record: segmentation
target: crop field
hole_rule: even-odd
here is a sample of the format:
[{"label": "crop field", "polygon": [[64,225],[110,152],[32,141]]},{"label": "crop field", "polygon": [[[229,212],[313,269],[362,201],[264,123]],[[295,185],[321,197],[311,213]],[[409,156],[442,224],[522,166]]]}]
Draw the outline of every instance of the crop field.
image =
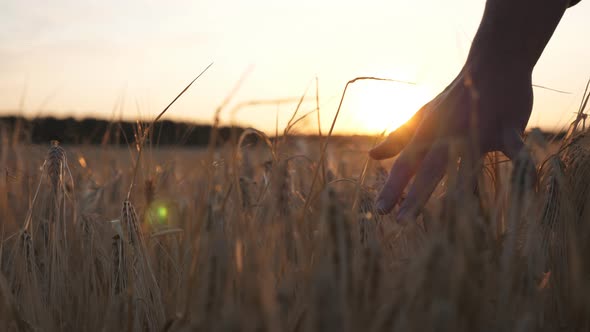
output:
[{"label": "crop field", "polygon": [[327,138],[290,136],[271,139],[254,130],[247,130],[233,143],[201,149],[137,144],[126,147],[47,144],[39,145],[22,144],[4,131],[0,151],[2,174],[0,182],[0,329],[4,331],[554,331],[587,331],[590,327],[590,137],[583,131],[555,143],[528,136],[539,174],[535,184],[523,184],[521,171],[498,154],[487,156],[479,173],[477,190],[462,189],[453,166],[415,223],[399,225],[393,215],[379,216],[373,210],[374,197],[385,181],[390,162],[369,161],[366,151],[377,141],[371,138],[332,138],[325,149]]}]

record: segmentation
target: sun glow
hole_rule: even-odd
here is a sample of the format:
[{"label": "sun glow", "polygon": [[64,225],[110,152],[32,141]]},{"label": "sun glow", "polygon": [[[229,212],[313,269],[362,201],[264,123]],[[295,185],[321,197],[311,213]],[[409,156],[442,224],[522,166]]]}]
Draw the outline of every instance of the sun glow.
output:
[{"label": "sun glow", "polygon": [[396,129],[412,117],[413,114],[423,105],[427,102],[430,95],[423,87],[412,85],[405,85],[387,82],[370,81],[358,84],[351,92],[351,110],[353,114],[353,123],[355,130],[373,134]]}]

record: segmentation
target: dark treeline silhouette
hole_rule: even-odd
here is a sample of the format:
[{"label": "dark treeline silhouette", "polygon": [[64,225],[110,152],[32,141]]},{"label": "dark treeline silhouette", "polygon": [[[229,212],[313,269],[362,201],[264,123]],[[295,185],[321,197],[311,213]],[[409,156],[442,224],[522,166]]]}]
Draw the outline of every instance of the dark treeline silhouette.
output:
[{"label": "dark treeline silhouette", "polygon": [[[57,140],[64,144],[103,144],[126,145],[135,142],[138,128],[144,130],[149,127],[149,123],[141,123],[118,121],[109,121],[97,119],[87,119],[77,120],[73,118],[58,119],[53,117],[48,117],[28,119],[22,117],[9,116],[0,118],[0,134],[5,137],[25,143],[44,144],[52,140]],[[209,125],[196,124],[168,121],[161,121],[155,124],[152,134],[149,136],[151,143],[163,145],[179,145],[204,146],[208,144],[213,127]],[[233,131],[233,137],[239,137],[244,128],[219,127],[217,135],[217,143],[223,143],[230,139]]]},{"label": "dark treeline silhouette", "polygon": [[[134,143],[139,126],[144,130],[148,127],[149,123],[141,123],[118,121],[109,121],[97,119],[87,119],[77,120],[73,118],[58,119],[53,117],[47,117],[31,119],[12,116],[0,117],[0,138],[6,138],[23,143],[44,144],[56,139],[63,144],[101,144],[126,145]],[[164,120],[155,124],[152,134],[149,138],[149,143],[165,145],[208,146],[213,127],[209,125],[176,122]],[[217,144],[223,144],[232,138],[237,139],[245,129],[240,127],[219,127],[217,135]],[[566,132],[555,133],[545,132],[537,131],[549,141],[554,139],[561,140]],[[244,144],[256,143],[256,136],[250,135]],[[333,138],[342,142],[347,140],[345,136],[338,136]],[[371,138],[367,136],[347,137],[349,138],[364,139]]]}]

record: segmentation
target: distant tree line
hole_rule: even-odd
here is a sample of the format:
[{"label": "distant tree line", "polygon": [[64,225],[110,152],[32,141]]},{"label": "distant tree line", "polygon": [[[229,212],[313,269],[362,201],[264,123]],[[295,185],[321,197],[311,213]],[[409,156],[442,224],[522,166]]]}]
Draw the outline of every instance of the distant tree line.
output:
[{"label": "distant tree line", "polygon": [[[44,144],[56,139],[63,144],[104,144],[125,145],[135,143],[138,130],[145,130],[149,127],[149,123],[139,123],[119,121],[109,121],[97,119],[88,119],[78,120],[71,118],[60,119],[51,117],[28,119],[21,117],[9,116],[0,118],[0,133],[3,139],[17,140],[24,143]],[[203,146],[208,145],[213,128],[211,125],[196,124],[168,121],[159,121],[154,127],[149,139],[151,144],[170,145],[180,145]],[[219,127],[216,134],[217,143],[223,143],[234,137],[238,137],[243,132],[243,128],[235,127]]]},{"label": "distant tree line", "polygon": [[[56,139],[63,144],[92,144],[127,145],[136,142],[136,136],[139,129],[144,130],[149,127],[149,123],[140,123],[120,121],[109,121],[97,119],[88,119],[77,120],[71,117],[63,119],[48,117],[29,119],[22,117],[6,116],[0,118],[0,140],[6,140],[17,141],[23,143],[44,144]],[[211,125],[196,124],[163,120],[156,123],[149,138],[149,143],[163,145],[173,145],[204,146],[208,145],[213,129]],[[216,134],[216,144],[222,144],[230,140],[239,138],[244,129],[240,127],[218,127]],[[565,136],[565,132],[553,133],[539,131],[547,140],[556,139],[561,139]],[[257,137],[251,134],[244,143],[249,144],[256,144]],[[346,137],[340,137],[341,141]]]}]

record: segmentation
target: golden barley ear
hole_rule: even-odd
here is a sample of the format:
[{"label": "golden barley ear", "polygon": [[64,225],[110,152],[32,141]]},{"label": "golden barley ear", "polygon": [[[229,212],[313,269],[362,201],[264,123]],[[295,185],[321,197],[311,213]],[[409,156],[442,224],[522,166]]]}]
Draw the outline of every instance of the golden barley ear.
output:
[{"label": "golden barley ear", "polygon": [[[119,288],[128,287],[134,301],[142,301],[146,305],[134,307],[134,321],[143,329],[154,330],[160,327],[164,322],[164,312],[161,297],[160,288],[152,268],[150,258],[151,253],[146,246],[142,231],[138,221],[138,216],[133,205],[129,200],[124,200],[120,220],[124,239],[121,246],[116,238],[113,239],[113,256],[118,255],[118,265],[122,268],[116,273],[119,280]],[[121,270],[126,268],[128,273]],[[127,273],[127,279],[124,278]]]},{"label": "golden barley ear", "polygon": [[142,234],[138,220],[138,217],[134,207],[128,199],[123,202],[123,207],[121,211],[121,217],[120,221],[125,236],[128,242],[133,248],[137,250],[141,250],[140,247],[143,241]]},{"label": "golden barley ear", "polygon": [[66,165],[66,154],[63,148],[59,145],[59,141],[55,140],[51,140],[51,145],[46,158],[46,166],[47,174],[50,180],[52,191],[56,192],[60,189],[63,184],[64,172]]}]

